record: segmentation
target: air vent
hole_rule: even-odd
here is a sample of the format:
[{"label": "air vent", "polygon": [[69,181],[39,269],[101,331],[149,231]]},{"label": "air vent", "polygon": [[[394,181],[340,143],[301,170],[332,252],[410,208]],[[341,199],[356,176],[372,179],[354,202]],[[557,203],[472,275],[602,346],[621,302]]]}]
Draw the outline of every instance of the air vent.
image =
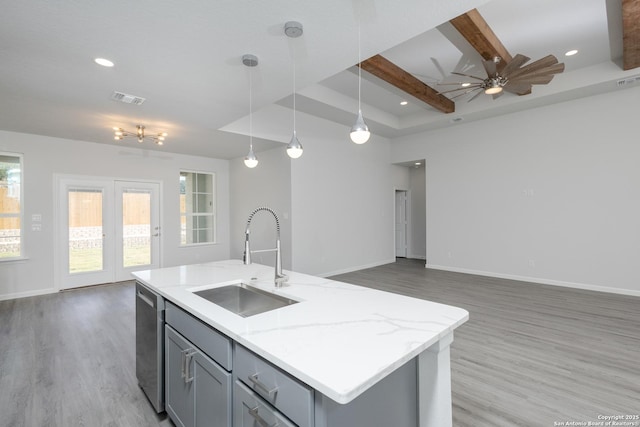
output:
[{"label": "air vent", "polygon": [[146,99],[138,96],[132,95],[114,91],[111,97],[112,100],[135,105],[139,105],[143,104]]},{"label": "air vent", "polygon": [[628,78],[620,80],[617,81],[617,86],[624,86],[637,83],[640,82],[640,75],[635,76],[629,77]]}]

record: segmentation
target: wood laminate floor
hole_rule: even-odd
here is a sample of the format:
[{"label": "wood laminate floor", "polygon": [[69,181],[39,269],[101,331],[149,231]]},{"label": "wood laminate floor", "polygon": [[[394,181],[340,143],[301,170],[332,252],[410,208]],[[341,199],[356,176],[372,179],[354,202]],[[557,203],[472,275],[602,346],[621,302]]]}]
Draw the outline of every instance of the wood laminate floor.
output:
[{"label": "wood laminate floor", "polygon": [[[399,259],[396,263],[333,277],[334,279],[460,307],[470,311],[470,320],[455,331],[451,352],[454,427],[558,426],[603,421],[599,416],[638,416],[640,412],[640,298],[426,269],[423,261]],[[627,421],[629,426],[640,426],[640,419],[628,420],[621,418],[618,422]]]},{"label": "wood laminate floor", "polygon": [[[396,263],[338,276],[334,279],[461,307],[470,311],[470,320],[457,329],[451,351],[454,427],[557,426],[561,423],[598,421],[598,415],[640,415],[640,298],[584,291],[426,269],[421,261],[399,259]],[[18,427],[131,426],[172,426],[167,418],[157,416],[137,384],[135,376],[135,302],[133,281],[120,284],[88,288],[48,295],[0,302],[0,426]]]}]

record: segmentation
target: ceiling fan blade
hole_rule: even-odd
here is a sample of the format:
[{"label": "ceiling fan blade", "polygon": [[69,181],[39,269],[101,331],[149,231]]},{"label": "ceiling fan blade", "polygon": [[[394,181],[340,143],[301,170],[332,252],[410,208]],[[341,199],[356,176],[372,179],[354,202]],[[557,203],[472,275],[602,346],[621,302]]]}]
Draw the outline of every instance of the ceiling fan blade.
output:
[{"label": "ceiling fan blade", "polygon": [[479,91],[466,102],[470,102],[475,99],[481,94],[484,92],[481,90]]},{"label": "ceiling fan blade", "polygon": [[453,72],[450,74],[458,75],[475,79],[482,81],[483,81],[486,79],[470,75],[457,72]]},{"label": "ceiling fan blade", "polygon": [[519,95],[523,95],[528,94],[531,90],[531,84],[530,84],[523,82],[514,83],[510,81],[503,88],[505,91]]},{"label": "ceiling fan blade", "polygon": [[474,88],[466,90],[465,92],[461,93],[450,98],[452,100],[465,95],[481,88],[479,86]]},{"label": "ceiling fan blade", "polygon": [[511,80],[509,80],[515,84],[521,83],[530,84],[548,84],[553,79],[554,75],[545,75],[524,76],[520,78]]},{"label": "ceiling fan blade", "polygon": [[501,73],[504,76],[508,76],[512,72],[518,69],[524,64],[530,60],[530,58],[521,54],[517,54],[504,68]]},{"label": "ceiling fan blade", "polygon": [[441,75],[443,79],[447,77],[447,75],[443,68],[437,59],[433,57],[430,58],[430,59],[438,71]]},{"label": "ceiling fan blade", "polygon": [[[437,86],[446,85],[456,85],[460,86],[465,82],[452,82],[450,83],[436,83]],[[475,85],[481,83],[472,83]]]},{"label": "ceiling fan blade", "polygon": [[532,77],[544,76],[548,75],[552,75],[560,73],[564,71],[565,66],[562,62],[558,64],[555,64],[551,66],[529,72],[523,73],[515,73],[508,77],[508,79],[513,80],[519,80],[526,79]]},{"label": "ceiling fan blade", "polygon": [[496,63],[494,60],[485,60],[481,62],[486,72],[488,77],[492,77],[496,75],[497,74],[497,70]]},{"label": "ceiling fan blade", "polygon": [[439,94],[445,94],[459,91],[464,90],[468,91],[473,90],[480,87],[480,85],[478,84],[476,84],[471,87],[467,86],[468,87],[460,87],[458,88],[445,91],[439,92]]},{"label": "ceiling fan blade", "polygon": [[556,57],[552,55],[549,55],[545,57],[523,67],[513,72],[509,75],[505,75],[505,77],[510,78],[514,78],[521,75],[534,73],[541,70],[552,66],[558,64],[558,61]]}]

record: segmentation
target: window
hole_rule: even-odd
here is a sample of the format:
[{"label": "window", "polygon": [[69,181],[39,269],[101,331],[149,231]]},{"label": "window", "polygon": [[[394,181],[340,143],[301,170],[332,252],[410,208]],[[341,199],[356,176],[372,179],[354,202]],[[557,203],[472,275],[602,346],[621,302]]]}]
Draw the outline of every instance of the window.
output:
[{"label": "window", "polygon": [[22,193],[21,189],[22,175],[22,155],[5,153],[0,152],[0,260],[23,257],[22,230]]},{"label": "window", "polygon": [[214,214],[215,210],[214,202],[215,198],[214,189],[214,174],[202,173],[180,171],[180,210],[181,232],[181,245],[186,245],[207,243],[211,243],[215,242],[215,221]]}]

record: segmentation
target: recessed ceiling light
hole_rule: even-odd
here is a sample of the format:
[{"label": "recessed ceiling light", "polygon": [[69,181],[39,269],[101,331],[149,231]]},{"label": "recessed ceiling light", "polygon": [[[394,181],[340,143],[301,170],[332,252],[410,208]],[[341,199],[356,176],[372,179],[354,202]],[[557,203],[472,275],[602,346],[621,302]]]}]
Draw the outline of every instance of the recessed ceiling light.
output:
[{"label": "recessed ceiling light", "polygon": [[408,104],[408,102],[406,101],[401,101],[400,104],[401,105],[403,106]]},{"label": "recessed ceiling light", "polygon": [[415,166],[420,166],[421,164],[421,162],[415,162]]},{"label": "recessed ceiling light", "polygon": [[107,59],[103,58],[96,58],[95,57],[94,62],[102,66],[107,67],[113,67],[114,65],[115,64],[111,61]]},{"label": "recessed ceiling light", "polygon": [[471,83],[467,82],[465,82],[461,84],[462,87],[466,87],[470,86]]},{"label": "recessed ceiling light", "polygon": [[578,50],[577,50],[573,49],[575,50],[570,50],[565,53],[565,56],[572,56],[578,53]]}]

